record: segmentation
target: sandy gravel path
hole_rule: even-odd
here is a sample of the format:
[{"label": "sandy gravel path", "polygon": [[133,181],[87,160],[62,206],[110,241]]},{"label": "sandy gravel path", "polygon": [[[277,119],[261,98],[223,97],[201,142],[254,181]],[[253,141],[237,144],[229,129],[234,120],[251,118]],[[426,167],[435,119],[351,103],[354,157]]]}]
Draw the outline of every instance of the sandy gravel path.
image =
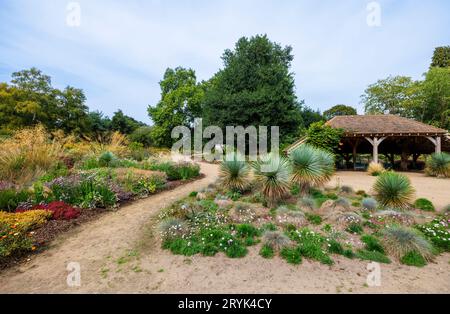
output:
[{"label": "sandy gravel path", "polygon": [[[193,190],[201,188],[216,180],[218,166],[202,164],[202,172],[207,176],[200,180],[134,203],[71,231],[56,241],[48,251],[34,257],[29,262],[0,274],[0,293],[51,293],[55,292],[70,293],[118,293],[122,292],[135,293],[413,293],[450,293],[450,254],[441,255],[432,263],[423,268],[408,267],[395,263],[389,265],[381,264],[381,287],[367,287],[366,280],[368,273],[367,262],[334,257],[336,264],[330,267],[306,260],[299,266],[292,266],[277,257],[271,260],[266,260],[258,256],[258,247],[251,248],[249,255],[241,259],[230,259],[221,254],[214,257],[196,256],[192,257],[176,256],[161,249],[159,240],[154,237],[153,226],[159,210],[175,200],[183,197]],[[66,267],[69,262],[78,262],[81,266],[81,287],[67,287],[66,280],[68,273]],[[365,188],[358,185],[353,188]]]}]

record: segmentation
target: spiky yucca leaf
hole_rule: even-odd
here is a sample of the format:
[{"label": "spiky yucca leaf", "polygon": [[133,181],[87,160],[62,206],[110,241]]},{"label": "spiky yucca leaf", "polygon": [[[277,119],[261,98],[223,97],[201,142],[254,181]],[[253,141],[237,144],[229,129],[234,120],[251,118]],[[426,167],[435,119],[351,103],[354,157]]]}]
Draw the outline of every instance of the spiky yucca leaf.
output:
[{"label": "spiky yucca leaf", "polygon": [[442,152],[443,153],[435,153],[430,156],[427,160],[426,171],[427,174],[431,176],[435,176],[450,177],[450,154]]},{"label": "spiky yucca leaf", "polygon": [[321,177],[316,183],[317,184],[323,184],[329,181],[333,175],[335,171],[335,162],[334,155],[327,151],[322,149],[316,149],[318,154],[322,169],[323,173]]},{"label": "spiky yucca leaf", "polygon": [[426,240],[419,232],[413,229],[401,226],[394,226],[387,228],[382,231],[382,242],[384,247],[388,252],[391,255],[399,259],[411,252],[417,252],[421,255],[427,260],[431,260],[433,256],[433,249],[431,243]]},{"label": "spiky yucca leaf", "polygon": [[270,205],[274,204],[278,200],[288,193],[290,186],[290,180],[291,168],[287,159],[271,153],[270,155],[261,156],[257,162],[253,163],[255,178],[256,182],[261,185],[263,194]]},{"label": "spiky yucca leaf", "polygon": [[250,168],[245,160],[245,157],[235,152],[226,154],[225,158],[222,162],[220,166],[219,177],[221,184],[226,188],[235,191],[243,191],[249,185],[249,180]]},{"label": "spiky yucca leaf", "polygon": [[409,178],[405,175],[393,172],[385,172],[378,177],[374,185],[375,197],[382,206],[396,208],[408,208],[414,195],[415,190],[411,185]]},{"label": "spiky yucca leaf", "polygon": [[290,156],[293,168],[292,182],[299,184],[304,192],[307,188],[311,186],[324,184],[326,182],[330,179],[334,172],[334,158],[332,154],[326,151],[319,149],[307,144],[304,144],[292,152]]}]

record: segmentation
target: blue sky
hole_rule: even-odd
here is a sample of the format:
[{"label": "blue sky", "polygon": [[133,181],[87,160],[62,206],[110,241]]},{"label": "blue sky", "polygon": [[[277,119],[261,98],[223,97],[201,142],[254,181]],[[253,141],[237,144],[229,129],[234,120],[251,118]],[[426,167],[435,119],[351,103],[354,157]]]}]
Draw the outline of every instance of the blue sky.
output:
[{"label": "blue sky", "polygon": [[109,116],[120,107],[126,113],[148,124],[147,106],[156,104],[160,97],[159,83],[166,68],[180,66],[194,68],[199,80],[210,78],[223,65],[220,58],[225,48],[232,48],[239,37],[266,33],[272,41],[293,47],[294,59],[292,70],[295,74],[297,96],[309,106],[322,111],[336,104],[342,103],[354,106],[361,112],[360,97],[367,85],[387,76],[400,74],[419,79],[428,67],[435,46],[450,45],[450,1],[410,1],[390,0],[378,1],[381,9],[381,26],[372,28],[366,23],[368,1],[362,0],[267,1],[259,0],[158,0],[148,1],[78,0],[81,10],[81,23],[79,27],[69,27],[66,22],[68,0],[0,0],[0,81],[10,81],[11,72],[36,66],[52,77],[53,85],[60,88],[69,85],[84,89],[90,110],[100,110]]}]

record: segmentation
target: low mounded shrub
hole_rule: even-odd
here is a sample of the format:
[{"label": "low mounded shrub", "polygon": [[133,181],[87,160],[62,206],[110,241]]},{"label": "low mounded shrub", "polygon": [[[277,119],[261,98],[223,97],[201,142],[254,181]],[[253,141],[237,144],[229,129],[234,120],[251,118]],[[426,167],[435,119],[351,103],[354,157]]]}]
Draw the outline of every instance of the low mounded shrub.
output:
[{"label": "low mounded shrub", "polygon": [[[40,210],[47,211],[51,213],[52,219],[57,220],[70,220],[78,218],[81,213],[79,210],[61,201],[54,201],[47,204],[42,204],[31,207],[31,211]],[[21,212],[26,213],[29,209],[23,209],[19,208],[16,212],[21,213]]]},{"label": "low mounded shrub", "polygon": [[363,260],[368,260],[376,262],[389,264],[391,261],[387,256],[377,251],[359,250],[358,250],[355,256]]},{"label": "low mounded shrub", "polygon": [[25,232],[31,231],[40,227],[48,221],[52,217],[52,213],[46,210],[30,210],[25,212],[11,213],[4,212],[0,211],[0,222],[7,224],[14,229],[19,230]]},{"label": "low mounded shrub", "polygon": [[429,223],[421,225],[414,226],[420,231],[432,242],[435,247],[441,251],[445,251],[450,252],[450,241],[449,222],[449,218],[445,216],[438,217]]},{"label": "low mounded shrub", "polygon": [[400,262],[403,264],[410,266],[422,267],[428,264],[426,260],[419,252],[415,251],[410,251],[400,259]]},{"label": "low mounded shrub", "polygon": [[415,201],[414,206],[419,209],[425,211],[435,211],[435,208],[432,202],[425,198],[420,198]]},{"label": "low mounded shrub", "polygon": [[273,248],[269,245],[266,244],[262,246],[259,253],[263,258],[267,258],[267,259],[271,258],[275,256],[275,252]]},{"label": "low mounded shrub", "polygon": [[350,233],[355,234],[360,234],[364,231],[362,225],[358,223],[353,222],[349,224],[345,230]]},{"label": "low mounded shrub", "polygon": [[6,257],[35,249],[33,245],[33,240],[31,236],[30,231],[40,227],[53,215],[50,212],[41,210],[34,210],[21,213],[14,213],[0,212],[0,261]]},{"label": "low mounded shrub", "polygon": [[372,235],[364,235],[361,237],[361,241],[365,244],[365,249],[369,251],[375,251],[380,253],[385,254],[385,251],[383,247],[378,239]]}]

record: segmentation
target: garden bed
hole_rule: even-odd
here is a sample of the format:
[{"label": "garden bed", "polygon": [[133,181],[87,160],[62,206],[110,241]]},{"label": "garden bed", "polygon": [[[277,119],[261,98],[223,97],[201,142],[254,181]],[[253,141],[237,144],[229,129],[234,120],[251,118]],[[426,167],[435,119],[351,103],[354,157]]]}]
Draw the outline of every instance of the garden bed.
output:
[{"label": "garden bed", "polygon": [[[241,258],[246,256],[251,246],[258,246],[260,257],[270,259],[277,255],[290,264],[301,264],[304,259],[314,260],[326,265],[335,264],[333,256],[341,255],[349,259],[357,259],[389,264],[394,261],[409,266],[422,267],[433,261],[438,254],[450,251],[450,207],[438,214],[429,200],[421,198],[414,201],[414,190],[407,176],[393,172],[384,172],[377,178],[373,187],[373,196],[361,190],[356,192],[350,186],[322,187],[333,175],[333,157],[328,153],[305,145],[296,151],[287,159],[270,155],[253,164],[248,164],[235,154],[221,164],[220,178],[218,184],[196,193],[172,205],[161,213],[159,228],[162,248],[170,251],[174,254],[189,256],[195,255],[214,256],[220,252],[231,258]],[[271,171],[262,172],[262,163],[271,166]]]},{"label": "garden bed", "polygon": [[[30,258],[31,255],[39,254],[47,249],[49,244],[59,236],[64,233],[72,229],[81,225],[97,219],[106,214],[111,212],[111,209],[101,208],[97,208],[93,209],[80,209],[80,215],[76,218],[68,220],[49,220],[39,228],[32,230],[35,250],[18,252],[0,260],[0,270],[2,270],[22,263],[26,260]],[[168,191],[204,178],[204,174],[200,174],[199,176],[185,180],[168,181],[165,186],[161,191]],[[125,206],[134,202],[134,200],[128,200],[121,203],[121,206]]]}]

